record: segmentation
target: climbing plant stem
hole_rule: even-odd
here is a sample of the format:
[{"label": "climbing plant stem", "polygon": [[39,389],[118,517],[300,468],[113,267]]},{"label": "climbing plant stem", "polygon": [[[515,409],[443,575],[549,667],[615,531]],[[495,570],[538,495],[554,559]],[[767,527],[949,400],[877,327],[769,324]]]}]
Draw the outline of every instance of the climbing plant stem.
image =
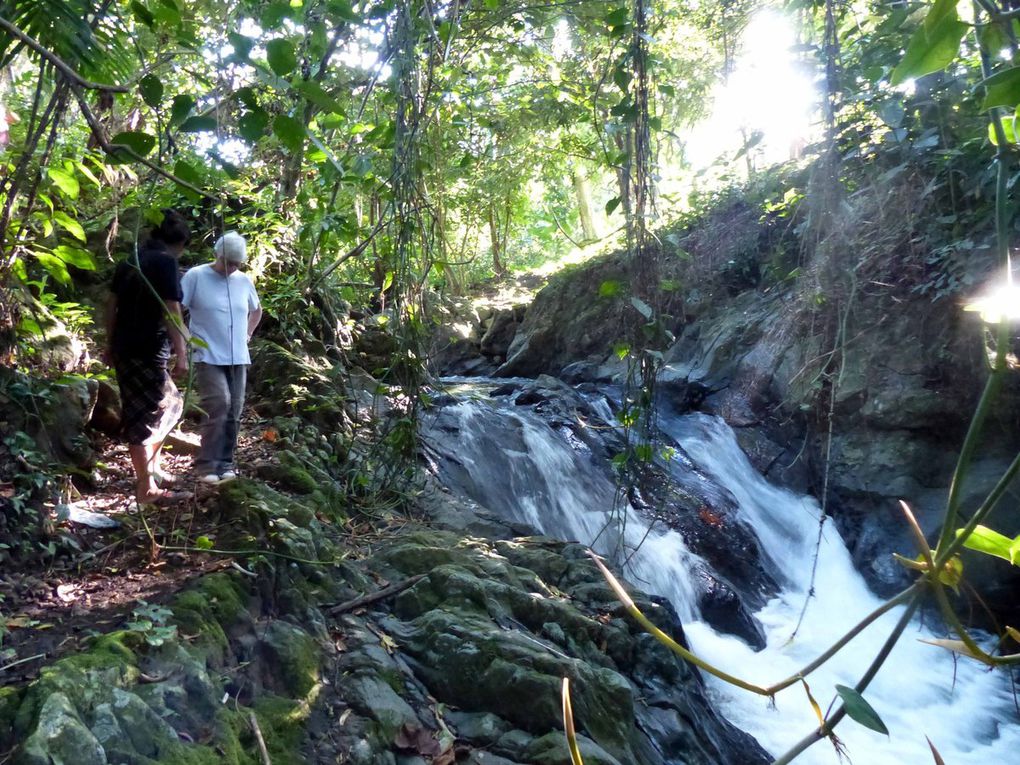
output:
[{"label": "climbing plant stem", "polygon": [[[912,618],[920,602],[919,591],[910,600],[906,608],[878,654],[861,679],[855,686],[855,690],[862,695],[886,660]],[[824,724],[802,739],[784,754],[774,761],[772,765],[787,765],[813,744],[832,735],[835,727],[846,714],[845,705],[841,704],[826,720]]]}]

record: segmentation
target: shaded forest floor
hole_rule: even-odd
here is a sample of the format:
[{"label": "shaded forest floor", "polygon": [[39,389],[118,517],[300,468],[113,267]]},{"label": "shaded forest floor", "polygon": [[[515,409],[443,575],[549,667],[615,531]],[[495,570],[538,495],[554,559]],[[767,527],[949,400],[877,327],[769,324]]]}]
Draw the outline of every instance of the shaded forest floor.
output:
[{"label": "shaded forest floor", "polygon": [[[0,629],[0,684],[17,685],[35,678],[41,668],[60,656],[74,652],[90,637],[123,627],[126,623],[146,618],[146,606],[166,602],[193,578],[236,565],[230,556],[201,552],[189,546],[197,538],[218,539],[222,531],[211,510],[218,488],[198,483],[191,471],[191,448],[198,439],[186,430],[164,452],[163,471],[178,478],[173,489],[188,492],[189,496],[169,506],[139,505],[134,500],[134,476],[125,444],[103,437],[95,489],[81,493],[70,506],[72,516],[58,525],[71,554],[59,554],[46,564],[7,565],[0,575],[0,604],[6,617],[6,634]],[[247,414],[242,426],[237,455],[242,475],[269,458],[273,447],[264,437],[265,427]],[[109,527],[93,527],[108,518]]]}]

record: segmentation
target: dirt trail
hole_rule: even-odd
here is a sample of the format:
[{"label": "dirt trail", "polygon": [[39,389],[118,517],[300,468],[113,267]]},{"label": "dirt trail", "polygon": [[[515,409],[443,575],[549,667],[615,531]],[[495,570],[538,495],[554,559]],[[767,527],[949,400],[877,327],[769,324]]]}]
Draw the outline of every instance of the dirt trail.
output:
[{"label": "dirt trail", "polygon": [[[140,506],[133,500],[134,478],[125,445],[108,439],[102,444],[95,488],[76,498],[71,507],[108,518],[119,524],[112,528],[96,528],[69,520],[57,524],[56,533],[65,540],[63,549],[47,562],[18,566],[6,565],[0,573],[0,685],[18,685],[35,678],[40,668],[75,650],[92,635],[118,629],[134,619],[135,609],[166,602],[193,578],[234,565],[230,557],[198,552],[161,549],[160,545],[189,548],[200,537],[218,538],[220,531],[208,511],[218,489],[197,482],[191,472],[192,456],[180,450],[198,437],[185,431],[183,444],[164,450],[163,472],[180,477],[173,488],[192,492],[191,496],[167,507]],[[237,458],[242,476],[268,457],[272,446],[263,438],[264,424],[246,413],[239,440]]]}]

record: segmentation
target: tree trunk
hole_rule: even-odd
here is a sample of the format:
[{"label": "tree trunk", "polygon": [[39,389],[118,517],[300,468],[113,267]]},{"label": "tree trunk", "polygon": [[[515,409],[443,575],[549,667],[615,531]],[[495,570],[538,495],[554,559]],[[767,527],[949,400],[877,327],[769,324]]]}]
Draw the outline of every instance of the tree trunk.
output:
[{"label": "tree trunk", "polygon": [[582,231],[582,243],[588,243],[596,241],[599,237],[594,218],[588,181],[583,172],[582,168],[575,166],[572,170],[572,178]]},{"label": "tree trunk", "polygon": [[502,261],[502,249],[503,241],[501,237],[500,226],[498,216],[492,204],[489,205],[488,212],[488,220],[490,235],[490,244],[493,266],[493,270],[496,276],[505,276],[507,272],[504,264]]}]

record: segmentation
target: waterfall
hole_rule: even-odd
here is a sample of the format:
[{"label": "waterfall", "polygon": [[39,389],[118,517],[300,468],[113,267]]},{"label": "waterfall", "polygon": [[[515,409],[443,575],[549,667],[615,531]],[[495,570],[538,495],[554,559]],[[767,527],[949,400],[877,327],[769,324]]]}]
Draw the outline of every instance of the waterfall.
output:
[{"label": "waterfall", "polygon": [[[766,648],[757,652],[738,637],[719,633],[701,619],[697,604],[695,568],[708,565],[688,550],[679,534],[650,525],[628,505],[609,515],[616,494],[611,471],[561,427],[556,429],[529,409],[505,401],[471,400],[439,408],[424,430],[427,452],[442,480],[507,520],[526,523],[547,535],[594,544],[599,550],[640,548],[626,567],[626,577],[644,590],[670,599],[684,623],[687,638],[695,652],[722,669],[754,683],[769,685],[798,671],[882,602],[866,587],[833,523],[824,524],[814,589],[802,626],[791,640],[808,589],[820,514],[817,502],[769,484],[748,462],[730,429],[720,419],[699,415],[661,418],[661,429],[682,447],[673,465],[679,480],[695,468],[735,500],[740,518],[752,527],[780,591],[755,614],[766,635]],[[836,730],[856,765],[920,765],[933,762],[925,736],[931,739],[949,765],[973,765],[1015,761],[1020,750],[1020,727],[1008,676],[962,658],[956,667],[951,653],[919,641],[936,637],[915,618],[865,695],[890,730],[889,738],[845,719]],[[765,749],[778,756],[818,725],[801,684],[777,694],[775,708],[761,697],[734,688],[706,675],[712,699],[731,722],[755,736]],[[895,608],[853,640],[835,658],[807,678],[813,695],[825,710],[838,683],[852,687],[867,668],[903,611]],[[796,763],[830,765],[838,761],[829,741],[812,746]]]}]

